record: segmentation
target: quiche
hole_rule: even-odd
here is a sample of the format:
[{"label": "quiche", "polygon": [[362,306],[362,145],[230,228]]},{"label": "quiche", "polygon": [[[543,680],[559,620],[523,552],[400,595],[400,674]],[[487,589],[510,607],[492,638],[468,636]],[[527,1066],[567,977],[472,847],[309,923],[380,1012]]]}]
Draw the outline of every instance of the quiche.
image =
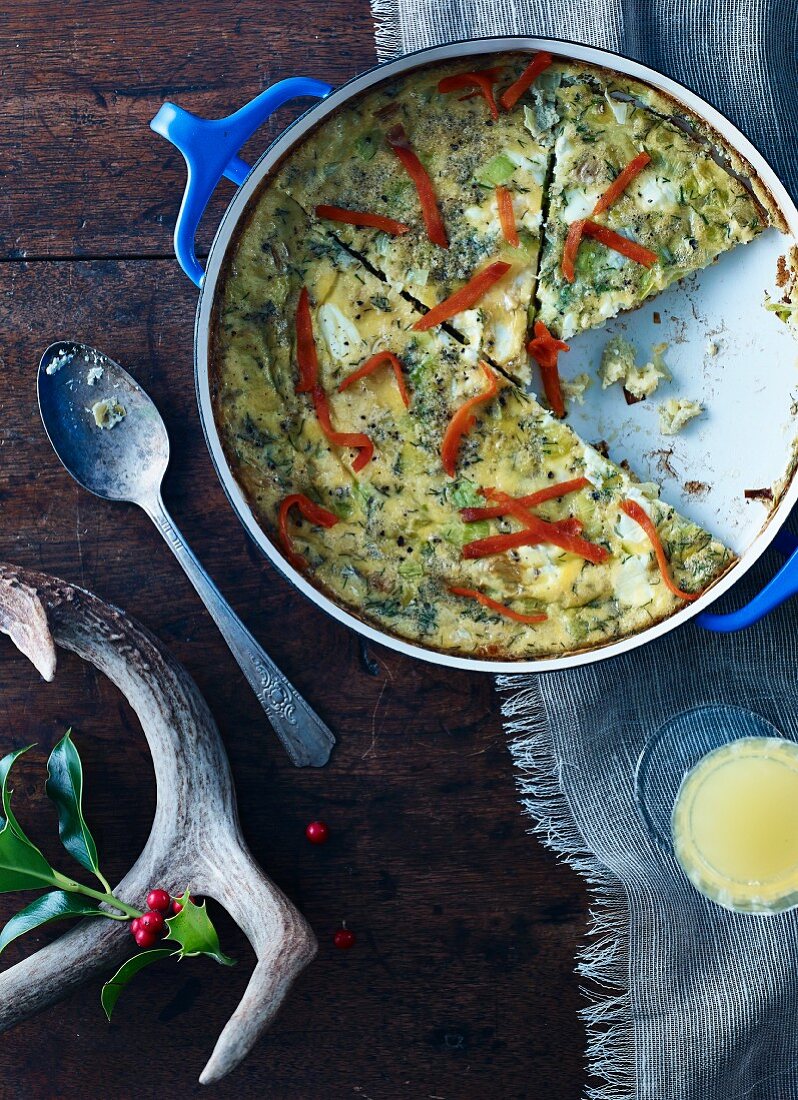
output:
[{"label": "quiche", "polygon": [[[667,104],[611,74],[538,55],[510,54],[422,68],[341,108],[289,154],[252,200],[231,247],[215,295],[212,358],[214,411],[226,455],[258,518],[291,563],[342,607],[400,637],[451,654],[521,660],[584,651],[642,631],[692,600],[734,564],[734,555],[719,540],[660,500],[656,485],[641,482],[578,436],[567,423],[555,365],[563,338],[639,303],[777,220],[765,197],[710,155],[706,134],[685,132],[664,114]],[[540,367],[547,403],[529,391]],[[657,255],[650,263],[638,263],[634,245]],[[589,225],[573,249],[573,222]],[[397,139],[418,163],[396,154]],[[594,235],[593,221],[616,236]]]},{"label": "quiche", "polygon": [[[293,196],[309,214],[326,206],[378,213],[410,228],[397,236],[328,219],[328,228],[400,292],[422,307],[432,308],[460,289],[486,265],[499,261],[509,265],[508,273],[479,301],[479,308],[459,312],[450,323],[474,348],[516,376],[528,377],[525,341],[538,264],[544,189],[552,136],[548,127],[533,133],[519,123],[515,114],[497,110],[495,120],[482,95],[469,95],[470,85],[443,92],[438,89],[464,73],[460,62],[413,73],[371,93],[338,112],[294,153],[278,173],[274,185]],[[411,151],[419,157],[429,178],[445,234],[446,248],[429,240],[414,183],[386,136],[402,134]],[[500,55],[476,62],[477,73],[504,74],[508,82],[520,74],[527,60],[522,56]],[[507,241],[497,194],[511,204],[515,234]]]},{"label": "quiche", "polygon": [[[538,293],[538,318],[564,340],[583,328],[593,328],[623,310],[633,309],[677,280],[703,268],[723,252],[752,239],[769,224],[765,211],[746,185],[713,158],[711,146],[701,144],[672,121],[644,105],[631,82],[626,82],[623,93],[596,72],[564,69],[556,97],[559,121],[554,149],[547,222]],[[607,247],[600,239],[582,239],[575,260],[575,277],[570,281],[563,272],[563,252],[570,228],[582,219],[591,219],[597,203],[627,166],[641,155],[647,162],[608,209],[595,216],[595,223],[648,250],[655,260],[648,266]]]}]

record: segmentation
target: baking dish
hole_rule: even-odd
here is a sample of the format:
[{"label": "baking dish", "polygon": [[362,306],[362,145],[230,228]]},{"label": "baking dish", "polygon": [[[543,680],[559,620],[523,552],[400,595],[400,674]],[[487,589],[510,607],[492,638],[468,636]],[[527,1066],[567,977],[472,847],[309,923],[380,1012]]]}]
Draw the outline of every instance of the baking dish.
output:
[{"label": "baking dish", "polygon": [[[600,660],[643,644],[693,618],[710,630],[727,631],[745,628],[798,590],[798,543],[780,529],[798,497],[798,483],[794,477],[797,430],[793,392],[796,348],[786,326],[765,309],[766,294],[774,295],[777,260],[798,238],[798,211],[775,173],[757,150],[722,114],[687,88],[640,63],[600,49],[556,39],[514,36],[465,40],[412,53],[365,72],[337,89],[309,77],[282,79],[233,114],[217,120],[202,119],[166,102],[150,124],[182,152],[189,174],[175,229],[175,249],[180,266],[200,289],[195,328],[195,374],[200,418],[215,468],[236,514],[261,551],[315,604],[372,640],[413,656],[453,667],[495,672],[547,671]],[[417,67],[476,54],[539,50],[616,70],[653,86],[698,117],[741,155],[771,194],[788,227],[787,238],[770,229],[756,241],[727,255],[697,281],[688,280],[655,299],[656,312],[641,309],[594,332],[580,334],[578,352],[568,363],[574,373],[597,361],[597,348],[615,326],[630,330],[638,341],[653,343],[661,333],[654,327],[666,313],[672,323],[675,373],[701,390],[711,414],[701,432],[686,433],[667,450],[658,450],[629,410],[617,411],[601,393],[571,414],[573,426],[586,439],[610,439],[614,460],[628,459],[640,474],[662,482],[666,498],[723,538],[740,557],[732,569],[697,600],[647,630],[588,651],[516,661],[463,657],[428,649],[382,631],[333,601],[290,565],[260,525],[228,465],[213,416],[209,351],[215,292],[237,225],[269,174],[306,134],[351,98]],[[789,560],[749,604],[725,616],[706,609],[750,568],[776,537]],[[290,100],[309,97],[319,100],[274,141],[251,168],[240,159],[237,152],[271,113]],[[217,230],[204,271],[195,253],[194,237],[208,199],[223,176],[238,186]],[[746,499],[744,489],[773,488],[774,503]],[[712,339],[722,343],[723,355],[708,356],[702,351]],[[752,387],[752,364],[762,364],[763,373]],[[700,354],[703,367],[699,379],[694,363]]]}]

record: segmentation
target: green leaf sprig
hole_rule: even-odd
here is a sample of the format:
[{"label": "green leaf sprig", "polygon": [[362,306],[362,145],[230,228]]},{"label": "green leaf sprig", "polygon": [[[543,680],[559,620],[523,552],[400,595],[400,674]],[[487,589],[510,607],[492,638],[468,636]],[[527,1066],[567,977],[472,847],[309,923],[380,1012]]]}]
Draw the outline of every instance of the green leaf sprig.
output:
[{"label": "green leaf sprig", "polygon": [[182,897],[178,899],[182,906],[181,911],[165,921],[169,930],[166,940],[177,942],[180,946],[176,949],[159,947],[143,951],[125,962],[116,973],[103,987],[101,995],[102,1005],[110,1022],[115,1005],[124,988],[141,969],[168,957],[180,959],[206,955],[225,967],[235,965],[235,960],[223,953],[220,948],[218,935],[207,913],[205,903],[198,905],[191,898],[187,889]]},{"label": "green leaf sprig", "polygon": [[[45,791],[57,810],[60,839],[66,851],[99,881],[102,889],[97,890],[62,874],[52,866],[23,830],[11,808],[11,791],[8,785],[12,767],[17,758],[34,746],[14,750],[0,760],[0,893],[35,890],[46,890],[11,918],[0,931],[0,951],[22,935],[54,921],[71,918],[96,917],[125,921],[142,917],[142,912],[116,897],[100,868],[96,844],[83,815],[83,768],[77,749],[68,730],[52,751],[48,760]],[[174,900],[180,902],[182,909],[166,921],[166,940],[178,943],[178,948],[158,947],[139,952],[125,963],[102,989],[101,1002],[109,1020],[123,989],[138,972],[150,964],[167,957],[183,958],[204,955],[223,965],[234,965],[234,960],[221,951],[217,933],[207,913],[205,903],[198,904],[191,898],[188,887],[183,896]]]},{"label": "green leaf sprig", "polygon": [[83,772],[81,760],[71,738],[71,730],[67,730],[61,741],[55,746],[48,761],[48,779],[45,786],[46,793],[56,806],[59,822],[59,833],[62,844],[81,866],[93,873],[109,894],[111,887],[99,869],[96,845],[83,816],[82,808],[83,786]]}]

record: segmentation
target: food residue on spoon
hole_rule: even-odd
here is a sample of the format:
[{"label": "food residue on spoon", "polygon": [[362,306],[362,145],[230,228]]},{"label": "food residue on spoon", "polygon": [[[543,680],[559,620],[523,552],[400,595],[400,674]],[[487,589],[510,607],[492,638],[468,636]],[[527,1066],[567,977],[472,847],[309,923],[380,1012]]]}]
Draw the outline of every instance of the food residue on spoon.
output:
[{"label": "food residue on spoon", "polygon": [[95,385],[102,377],[104,373],[104,369],[99,366],[95,366],[90,368],[86,376],[86,383],[91,386]]},{"label": "food residue on spoon", "polygon": [[99,429],[111,429],[123,420],[126,416],[126,409],[119,403],[106,398],[97,402],[91,407],[91,411],[94,417],[95,423]]},{"label": "food residue on spoon", "polygon": [[46,368],[46,375],[53,375],[64,366],[72,360],[72,352],[66,350],[62,350],[53,358]]}]

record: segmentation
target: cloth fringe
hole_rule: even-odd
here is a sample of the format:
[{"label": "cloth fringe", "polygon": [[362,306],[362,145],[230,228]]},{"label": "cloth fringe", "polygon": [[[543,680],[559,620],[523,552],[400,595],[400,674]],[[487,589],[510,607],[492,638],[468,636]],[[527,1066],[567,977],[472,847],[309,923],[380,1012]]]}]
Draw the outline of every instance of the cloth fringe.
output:
[{"label": "cloth fringe", "polygon": [[404,53],[404,45],[401,32],[401,23],[399,7],[399,0],[371,0],[371,9],[374,22],[376,50],[380,63]]},{"label": "cloth fringe", "polygon": [[561,788],[560,772],[536,679],[508,676],[496,678],[497,687],[504,695],[502,709],[524,811],[533,821],[532,831],[553,852],[586,879],[592,900],[586,941],[579,951],[575,970],[585,983],[581,988],[589,1003],[579,1012],[587,1031],[587,1058],[590,1075],[602,1083],[588,1086],[585,1094],[588,1100],[634,1100],[636,1090],[634,1027],[629,986],[629,957],[630,915],[623,884],[588,849]]}]

